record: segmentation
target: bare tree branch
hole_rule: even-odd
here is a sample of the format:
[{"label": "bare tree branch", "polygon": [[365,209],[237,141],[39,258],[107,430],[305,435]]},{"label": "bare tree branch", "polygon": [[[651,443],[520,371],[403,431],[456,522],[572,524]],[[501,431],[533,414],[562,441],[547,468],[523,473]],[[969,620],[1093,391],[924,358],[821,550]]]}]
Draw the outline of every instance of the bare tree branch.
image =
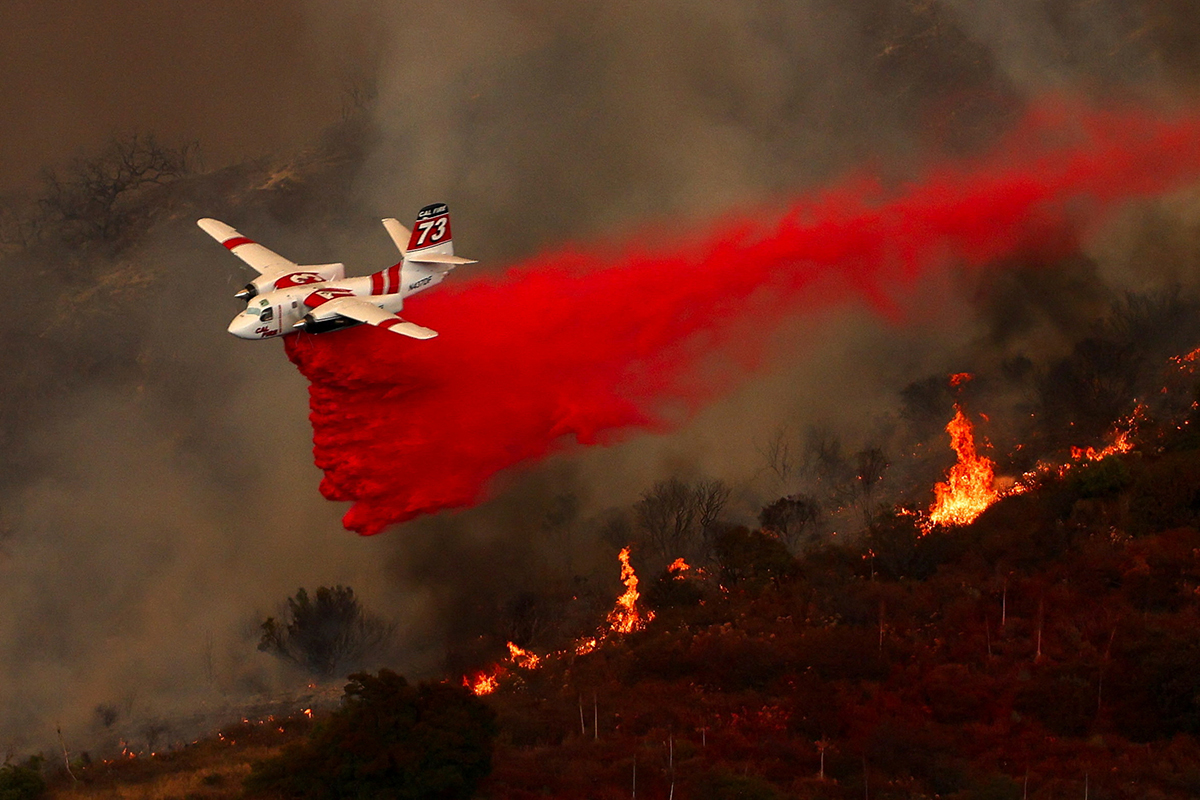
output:
[{"label": "bare tree branch", "polygon": [[198,145],[194,141],[175,149],[161,145],[153,135],[135,133],[125,138],[112,140],[101,153],[91,158],[76,158],[61,175],[55,170],[44,170],[45,195],[40,203],[46,217],[62,226],[65,233],[79,239],[112,241],[124,234],[137,216],[136,198],[140,188],[170,182],[191,172],[198,156]]}]

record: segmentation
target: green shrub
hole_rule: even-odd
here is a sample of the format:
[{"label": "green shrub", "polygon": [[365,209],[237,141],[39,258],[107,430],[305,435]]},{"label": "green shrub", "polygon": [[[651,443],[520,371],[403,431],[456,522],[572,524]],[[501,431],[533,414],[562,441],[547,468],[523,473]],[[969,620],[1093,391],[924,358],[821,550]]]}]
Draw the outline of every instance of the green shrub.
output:
[{"label": "green shrub", "polygon": [[784,796],[772,783],[757,775],[740,775],[724,769],[716,769],[703,774],[697,780],[693,788],[693,796],[710,800],[778,800]]},{"label": "green shrub", "polygon": [[1024,796],[1022,788],[1018,783],[1008,776],[997,774],[978,781],[966,790],[953,795],[954,800],[1017,800]]},{"label": "green shrub", "polygon": [[496,727],[494,712],[466,689],[448,684],[409,685],[404,678],[386,669],[377,676],[361,673],[352,675],[345,694],[343,708],[306,740],[274,759],[256,765],[245,786],[249,793],[274,793],[287,797],[323,800],[337,798],[393,798],[397,800],[465,800],[473,795],[480,781],[489,773]]},{"label": "green shrub", "polygon": [[285,619],[269,618],[261,624],[262,634],[258,649],[291,661],[317,677],[328,679],[339,673],[364,666],[365,661],[378,658],[385,652],[395,627],[366,611],[350,587],[336,586],[332,588],[321,586],[312,597],[301,587],[295,596],[287,599],[288,609]]},{"label": "green shrub", "polygon": [[1191,451],[1168,454],[1139,473],[1130,488],[1130,532],[1136,535],[1149,534],[1196,523],[1200,509],[1200,453]]},{"label": "green shrub", "polygon": [[794,575],[798,564],[781,540],[760,531],[751,531],[744,527],[727,529],[716,538],[715,547],[722,582],[727,585],[743,582],[761,584]]},{"label": "green shrub", "polygon": [[1098,712],[1098,699],[1100,672],[1096,666],[1082,663],[1073,663],[1051,666],[1038,670],[1017,691],[1013,704],[1014,710],[1035,717],[1051,731],[1060,736],[1082,736],[1088,732]]},{"label": "green shrub", "polygon": [[1171,625],[1160,621],[1119,633],[1115,638],[1112,661],[1105,679],[1105,703],[1115,728],[1130,739],[1141,742],[1170,738],[1178,734],[1200,735],[1200,673],[1195,668],[1200,659],[1200,643],[1196,642],[1193,628],[1184,621]]},{"label": "green shrub", "polygon": [[6,765],[0,768],[0,800],[34,800],[44,795],[47,788],[45,780],[42,776],[39,769],[41,758],[33,757],[24,765]]},{"label": "green shrub", "polygon": [[1116,456],[1109,456],[1099,461],[1084,465],[1075,472],[1072,478],[1072,488],[1082,498],[1095,498],[1112,496],[1129,486],[1134,479],[1124,460]]}]

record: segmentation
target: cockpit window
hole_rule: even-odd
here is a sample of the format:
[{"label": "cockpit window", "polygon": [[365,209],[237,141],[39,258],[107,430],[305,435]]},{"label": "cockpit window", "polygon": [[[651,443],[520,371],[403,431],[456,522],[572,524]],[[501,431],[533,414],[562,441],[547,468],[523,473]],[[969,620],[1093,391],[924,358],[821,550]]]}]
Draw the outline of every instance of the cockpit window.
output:
[{"label": "cockpit window", "polygon": [[273,307],[268,307],[263,309],[262,309],[260,317],[261,321],[266,322],[273,320]]},{"label": "cockpit window", "polygon": [[249,307],[246,309],[246,313],[251,315],[258,316],[261,311],[256,307]]}]

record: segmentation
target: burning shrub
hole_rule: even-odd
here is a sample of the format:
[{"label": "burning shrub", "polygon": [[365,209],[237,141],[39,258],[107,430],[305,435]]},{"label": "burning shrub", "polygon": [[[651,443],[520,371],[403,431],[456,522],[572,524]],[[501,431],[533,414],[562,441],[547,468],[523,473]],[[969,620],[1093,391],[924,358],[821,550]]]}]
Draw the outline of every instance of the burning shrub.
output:
[{"label": "burning shrub", "polygon": [[1169,357],[1192,347],[1200,334],[1200,299],[1176,287],[1144,294],[1128,293],[1114,304],[1109,315],[1090,337],[1077,342],[1071,354],[1050,366],[1039,382],[1041,421],[1052,445],[1067,446],[1073,443],[1063,437],[1100,439],[1112,423],[1126,413],[1130,399],[1156,391],[1160,385],[1159,365]]},{"label": "burning shrub", "polygon": [[275,654],[298,665],[310,673],[324,679],[331,678],[341,670],[362,667],[364,660],[382,655],[395,628],[364,610],[350,587],[318,587],[313,600],[302,587],[294,597],[288,599],[287,620],[268,618],[261,626],[263,632],[258,649]]},{"label": "burning shrub", "polygon": [[402,677],[386,669],[375,675],[361,673],[353,675],[344,695],[344,706],[306,741],[285,751],[280,757],[257,765],[245,785],[250,793],[277,793],[286,797],[320,799],[341,797],[457,800],[471,797],[480,781],[490,772],[496,725],[494,712],[465,689],[448,684],[423,684],[413,687]]},{"label": "burning shrub", "polygon": [[[705,594],[704,589],[699,580],[690,577],[682,570],[675,569],[673,565],[663,571],[654,583],[649,586],[646,593],[646,600],[648,605],[660,611],[669,608],[689,608],[699,605]],[[684,570],[689,568],[685,565]]]}]

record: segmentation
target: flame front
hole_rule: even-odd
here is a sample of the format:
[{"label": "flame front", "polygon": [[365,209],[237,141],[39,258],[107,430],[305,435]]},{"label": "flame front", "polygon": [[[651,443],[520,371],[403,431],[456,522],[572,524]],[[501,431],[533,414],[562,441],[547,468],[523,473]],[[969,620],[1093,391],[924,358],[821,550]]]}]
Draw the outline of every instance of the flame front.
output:
[{"label": "flame front", "polygon": [[[610,634],[623,634],[642,629],[655,616],[650,609],[641,614],[637,608],[638,595],[638,579],[630,563],[630,547],[625,547],[620,551],[621,577],[625,590],[606,619],[607,627],[600,630],[594,635],[576,641],[573,648],[574,655],[581,656],[593,652],[601,646]],[[509,671],[501,664],[495,664],[489,669],[462,678],[462,685],[478,696],[490,695],[499,688],[499,679]],[[535,670],[543,665],[543,657],[524,649],[510,641],[507,645],[509,652],[509,662],[522,669]],[[669,569],[678,577],[690,567],[679,558]],[[546,659],[559,659],[568,654],[565,650],[547,654]]]},{"label": "flame front", "polygon": [[647,611],[643,618],[635,607],[640,594],[637,589],[638,579],[630,563],[630,548],[627,546],[618,553],[621,564],[621,580],[625,587],[625,591],[617,600],[614,609],[608,614],[607,621],[612,632],[623,634],[642,629],[646,623],[653,619],[653,612]]},{"label": "flame front", "polygon": [[[1112,443],[1100,449],[1089,447],[1085,448],[1071,447],[1071,460],[1076,461],[1098,461],[1112,455],[1127,453],[1134,449],[1135,443],[1133,437],[1146,414],[1146,408],[1144,404],[1138,403],[1131,414],[1124,418],[1114,426],[1114,438]],[[1198,350],[1190,353],[1185,356],[1175,358],[1183,362],[1192,363]]]},{"label": "flame front", "polygon": [[958,456],[958,461],[950,470],[946,481],[935,485],[935,503],[930,507],[929,518],[931,523],[945,525],[964,525],[971,522],[1000,496],[995,487],[994,463],[988,458],[977,453],[975,445],[973,425],[956,403],[956,414],[946,428],[951,438],[951,445]]},{"label": "flame front", "polygon": [[510,653],[510,660],[515,664],[523,669],[532,670],[536,669],[540,666],[541,658],[537,655],[518,646],[512,642],[506,643]]}]

